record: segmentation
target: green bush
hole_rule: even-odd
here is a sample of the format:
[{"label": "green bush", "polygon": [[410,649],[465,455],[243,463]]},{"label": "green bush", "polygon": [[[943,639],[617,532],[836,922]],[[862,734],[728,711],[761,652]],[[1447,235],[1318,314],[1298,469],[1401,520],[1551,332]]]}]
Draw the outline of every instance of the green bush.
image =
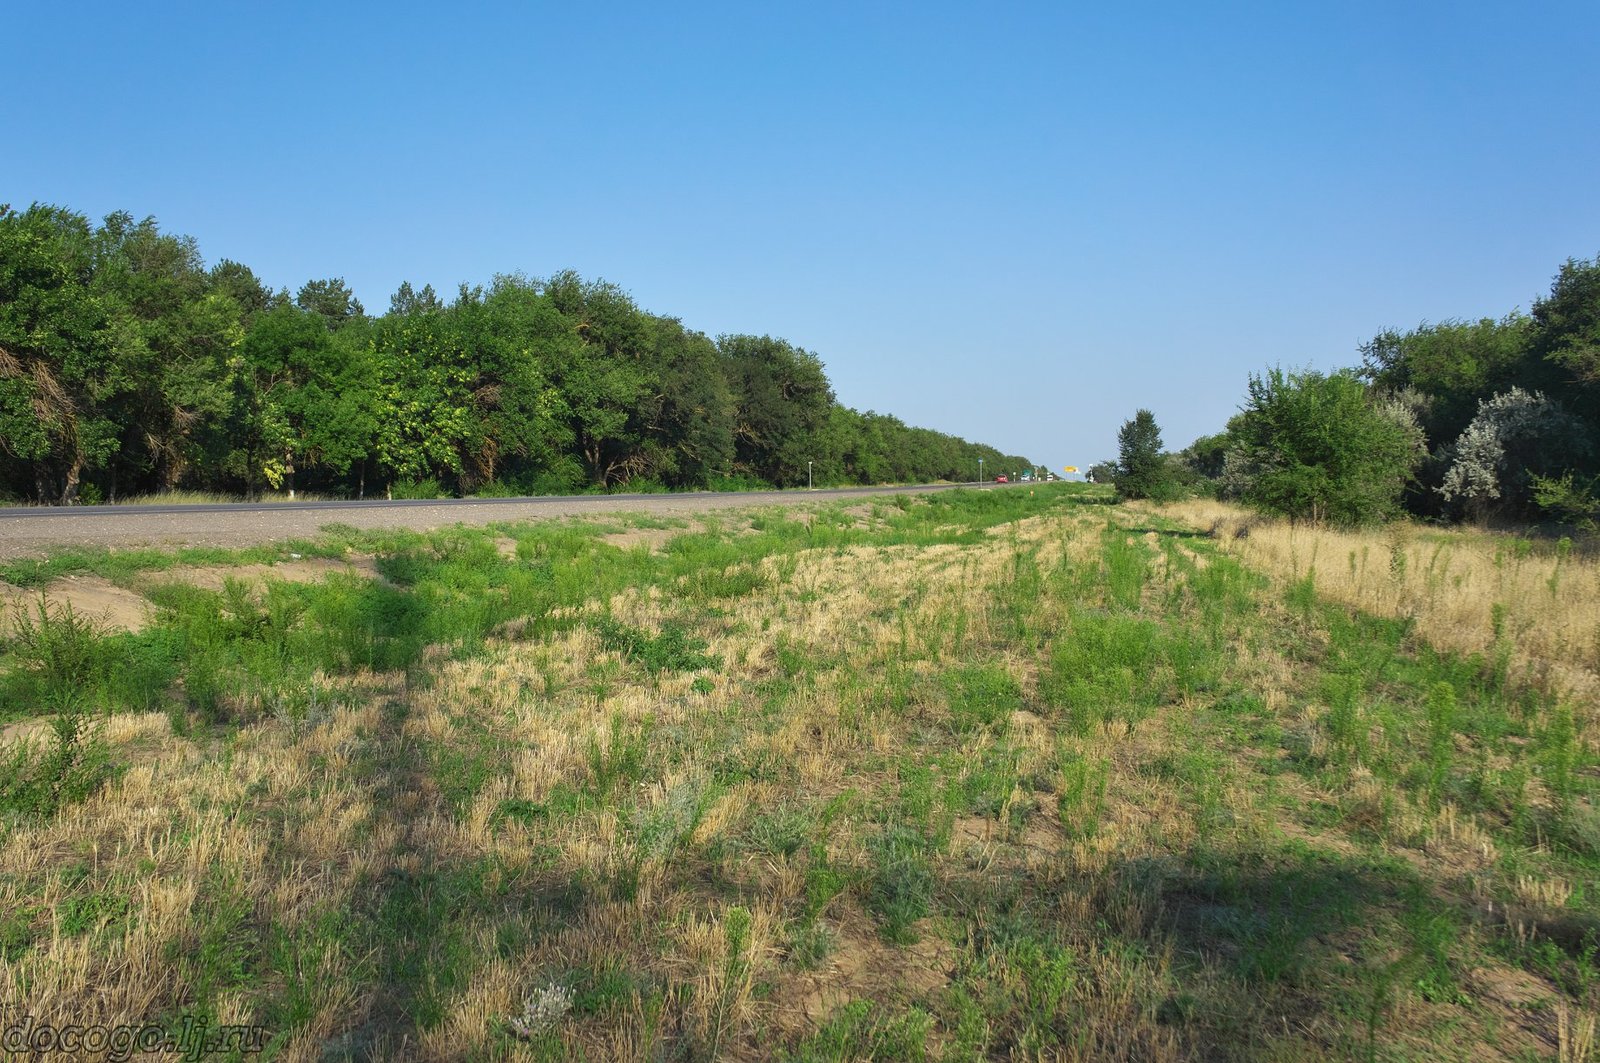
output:
[{"label": "green bush", "polygon": [[397,500],[412,500],[437,499],[449,497],[448,493],[442,487],[437,479],[430,478],[420,481],[397,481],[390,485],[389,492],[390,497]]},{"label": "green bush", "polygon": [[1250,377],[1248,401],[1244,411],[1230,423],[1238,469],[1244,470],[1238,490],[1245,501],[1263,510],[1292,518],[1343,525],[1363,525],[1387,519],[1399,513],[1401,494],[1423,454],[1423,436],[1413,417],[1394,404],[1381,404],[1351,370],[1325,375],[1314,371],[1288,372],[1277,368]]},{"label": "green bush", "polygon": [[93,620],[75,612],[69,603],[51,604],[42,595],[32,609],[17,607],[14,615],[11,651],[18,664],[32,675],[42,693],[51,698],[71,695],[89,683],[99,668],[101,655],[101,630]]},{"label": "green bush", "polygon": [[7,750],[0,750],[0,813],[40,816],[51,816],[63,806],[83,801],[95,793],[111,779],[114,773],[103,737],[97,728],[90,727],[79,711],[65,711],[52,721],[52,740],[42,745],[30,740],[23,740]]},{"label": "green bush", "polygon": [[654,636],[608,617],[596,619],[594,625],[603,646],[641,664],[652,674],[664,671],[691,671],[713,666],[716,661],[702,652],[706,647],[705,641],[692,637],[681,625],[669,622],[663,624],[659,634]]}]

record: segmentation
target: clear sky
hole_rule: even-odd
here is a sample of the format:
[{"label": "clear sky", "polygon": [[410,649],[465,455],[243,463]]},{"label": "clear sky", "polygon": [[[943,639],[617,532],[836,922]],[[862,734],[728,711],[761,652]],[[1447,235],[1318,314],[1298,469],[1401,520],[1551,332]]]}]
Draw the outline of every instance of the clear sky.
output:
[{"label": "clear sky", "polygon": [[1153,410],[1171,449],[1220,428],[1241,402],[1248,372],[1273,364],[1329,369],[1357,362],[1356,346],[1385,327],[1527,309],[1565,259],[1600,253],[1600,2],[1419,3],[829,4],[228,4],[11,4],[5,13],[0,203],[54,202],[97,217],[122,208],[198,239],[206,260],[239,259],[277,288],[342,275],[375,313],[404,279],[449,293],[506,271],[542,276],[567,267],[620,284],[643,306],[709,333],[773,333],[820,354],[841,400],[1063,466],[1114,456],[1116,428],[1142,406]]}]

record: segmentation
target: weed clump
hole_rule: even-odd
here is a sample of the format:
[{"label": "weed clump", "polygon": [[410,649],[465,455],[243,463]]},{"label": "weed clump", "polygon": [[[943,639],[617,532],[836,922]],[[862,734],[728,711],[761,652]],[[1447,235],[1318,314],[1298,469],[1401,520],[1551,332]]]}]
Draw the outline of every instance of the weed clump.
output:
[{"label": "weed clump", "polygon": [[1003,731],[1013,713],[1021,707],[1021,689],[1014,677],[1002,667],[990,665],[959,668],[945,674],[944,684],[948,699],[951,729],[959,734],[985,730]]},{"label": "weed clump", "polygon": [[52,816],[62,807],[81,802],[100,790],[115,775],[109,753],[100,730],[89,725],[81,711],[71,708],[52,720],[52,739],[42,746],[31,740],[22,740],[8,751],[0,750],[0,813],[45,817]]},{"label": "weed clump", "polygon": [[659,634],[652,636],[643,630],[603,616],[595,621],[594,626],[604,647],[640,664],[653,674],[669,671],[692,671],[713,666],[716,662],[704,653],[706,642],[694,637],[680,623],[668,622],[662,625]]}]

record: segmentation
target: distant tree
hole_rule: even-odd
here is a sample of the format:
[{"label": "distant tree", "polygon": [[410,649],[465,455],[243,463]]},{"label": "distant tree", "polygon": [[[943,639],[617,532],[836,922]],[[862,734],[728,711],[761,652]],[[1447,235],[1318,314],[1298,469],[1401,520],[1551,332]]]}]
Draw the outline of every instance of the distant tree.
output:
[{"label": "distant tree", "polygon": [[0,209],[0,452],[18,464],[10,471],[32,476],[31,492],[41,503],[76,503],[80,486],[93,469],[116,456],[121,427],[116,414],[139,387],[138,375],[128,370],[139,361],[141,341],[115,303],[97,293],[97,235],[84,216],[58,208],[36,205],[25,212]]},{"label": "distant tree", "polygon": [[1216,480],[1221,477],[1230,440],[1228,433],[1218,433],[1213,435],[1203,436],[1196,440],[1176,456],[1197,477],[1209,480]]},{"label": "distant tree", "polygon": [[574,272],[564,271],[543,282],[542,291],[560,313],[579,342],[574,344],[557,370],[556,381],[566,400],[572,435],[591,482],[604,488],[648,474],[650,464],[637,414],[640,404],[653,390],[652,369],[647,357],[653,340],[650,319],[621,288],[604,281],[585,281]]},{"label": "distant tree", "polygon": [[1408,391],[1421,397],[1417,412],[1429,446],[1449,444],[1475,416],[1479,400],[1526,380],[1535,364],[1529,351],[1535,322],[1517,311],[1498,320],[1487,317],[1475,322],[1445,321],[1402,334],[1391,330],[1381,333],[1359,348],[1362,359],[1360,374],[1382,392],[1396,393]]},{"label": "distant tree", "polygon": [[394,315],[404,315],[436,311],[444,308],[444,304],[430,284],[425,284],[420,291],[414,289],[409,281],[404,281],[391,297],[389,314]]},{"label": "distant tree", "polygon": [[1137,410],[1135,417],[1124,423],[1118,433],[1119,454],[1115,482],[1118,495],[1126,499],[1163,499],[1171,494],[1172,486],[1169,467],[1163,456],[1161,433],[1150,410]]},{"label": "distant tree", "polygon": [[1028,460],[877,413],[840,407],[817,355],[772,337],[732,336],[715,342],[674,318],[645,312],[619,287],[566,272],[541,281],[499,276],[489,288],[464,285],[448,305],[430,286],[400,285],[383,316],[371,319],[341,277],[272,292],[246,265],[226,259],[207,269],[194,239],[161,232],[153,219],[116,212],[97,225],[65,209],[38,205],[22,213],[0,205],[0,497],[72,502],[188,485],[253,494],[266,485],[364,493],[367,482],[432,481],[467,493],[490,484],[547,492],[641,481],[688,488],[739,478],[777,483],[846,482],[970,479],[982,460],[994,472],[1029,467]]},{"label": "distant tree", "polygon": [[294,303],[302,310],[319,316],[330,331],[336,331],[352,320],[364,316],[364,308],[342,278],[310,280],[298,290]]},{"label": "distant tree", "polygon": [[1274,368],[1259,376],[1250,375],[1247,407],[1229,425],[1236,447],[1230,451],[1224,477],[1245,500],[1265,510],[1298,519],[1355,526],[1385,519],[1397,513],[1400,495],[1423,452],[1423,436],[1408,412],[1368,389],[1351,369],[1324,375],[1315,371],[1287,372]]},{"label": "distant tree", "polygon": [[211,268],[209,276],[212,291],[226,295],[236,303],[243,315],[243,323],[248,326],[255,316],[271,308],[275,300],[274,295],[247,266],[224,258]]}]

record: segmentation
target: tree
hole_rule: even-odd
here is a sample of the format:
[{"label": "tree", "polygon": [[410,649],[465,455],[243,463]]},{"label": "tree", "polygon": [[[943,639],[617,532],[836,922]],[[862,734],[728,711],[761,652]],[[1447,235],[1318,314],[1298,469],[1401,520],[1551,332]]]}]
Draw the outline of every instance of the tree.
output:
[{"label": "tree", "polygon": [[430,284],[425,284],[420,291],[415,290],[409,281],[405,281],[391,298],[389,314],[394,315],[406,315],[416,313],[430,312],[443,309],[445,304],[439,298]]},{"label": "tree", "polygon": [[645,449],[637,410],[657,385],[647,355],[653,342],[650,320],[621,288],[603,281],[587,282],[571,271],[556,274],[542,285],[543,294],[565,318],[567,326],[579,342],[572,345],[555,379],[566,400],[570,428],[591,482],[604,488],[648,474],[651,463]]},{"label": "tree", "polygon": [[42,502],[75,503],[84,476],[116,455],[121,427],[114,413],[140,382],[128,369],[142,339],[124,315],[96,289],[96,235],[84,216],[58,208],[36,205],[22,213],[0,208],[0,450],[31,473],[33,495]]},{"label": "tree", "polygon": [[255,316],[273,307],[275,299],[273,294],[247,266],[224,258],[210,270],[211,291],[229,296],[240,308],[244,316],[243,322],[247,327]]},{"label": "tree", "polygon": [[1561,374],[1557,386],[1566,385],[1562,392],[1572,409],[1593,425],[1600,424],[1600,256],[1591,261],[1570,259],[1562,265],[1548,297],[1536,301],[1533,310],[1534,330],[1533,345],[1534,351]]},{"label": "tree", "polygon": [[193,238],[162,233],[153,219],[114,213],[97,226],[65,209],[37,205],[22,213],[0,206],[0,496],[68,502],[186,485],[254,493],[264,485],[364,491],[366,478],[436,480],[467,492],[493,480],[534,490],[568,490],[645,479],[676,487],[703,486],[737,474],[781,484],[804,483],[811,468],[821,483],[969,479],[981,458],[994,471],[1028,468],[1028,460],[876,413],[840,407],[817,355],[770,336],[726,336],[715,342],[675,318],[647,313],[617,286],[561,272],[544,282],[500,276],[489,289],[465,286],[448,306],[431,287],[402,284],[382,317],[370,319],[342,278],[311,280],[296,292],[270,290],[247,266],[225,258],[208,269]]},{"label": "tree", "polygon": [[1247,406],[1229,425],[1235,443],[1224,474],[1245,500],[1269,512],[1316,522],[1356,525],[1387,519],[1397,512],[1401,493],[1423,453],[1423,435],[1408,411],[1366,388],[1353,369],[1326,375],[1310,370],[1286,373],[1276,368],[1250,377]]},{"label": "tree", "polygon": [[741,470],[777,485],[802,483],[806,480],[807,440],[825,425],[835,398],[819,356],[772,336],[723,335],[717,341],[735,404],[734,433],[735,459]]},{"label": "tree", "polygon": [[302,310],[319,316],[324,322],[329,331],[335,331],[351,321],[364,315],[364,308],[342,278],[311,280],[301,287],[295,297],[295,304]]},{"label": "tree", "polygon": [[1593,451],[1585,426],[1550,398],[1515,387],[1480,403],[1479,412],[1451,448],[1453,459],[1438,491],[1446,499],[1462,506],[1471,518],[1481,520],[1495,513],[1527,516],[1535,500],[1534,491],[1538,480],[1552,480],[1567,472]]},{"label": "tree", "polygon": [[1418,412],[1429,446],[1440,446],[1454,439],[1476,415],[1478,401],[1519,382],[1527,382],[1537,367],[1529,352],[1534,320],[1516,311],[1500,319],[1484,318],[1475,322],[1445,321],[1402,334],[1390,330],[1380,334],[1359,348],[1363,363],[1360,374],[1382,392],[1397,393],[1410,390],[1424,397]]},{"label": "tree", "polygon": [[1163,457],[1161,433],[1150,410],[1139,409],[1133,419],[1124,423],[1118,433],[1119,455],[1115,480],[1118,495],[1125,499],[1163,499],[1171,494],[1170,471]]}]

